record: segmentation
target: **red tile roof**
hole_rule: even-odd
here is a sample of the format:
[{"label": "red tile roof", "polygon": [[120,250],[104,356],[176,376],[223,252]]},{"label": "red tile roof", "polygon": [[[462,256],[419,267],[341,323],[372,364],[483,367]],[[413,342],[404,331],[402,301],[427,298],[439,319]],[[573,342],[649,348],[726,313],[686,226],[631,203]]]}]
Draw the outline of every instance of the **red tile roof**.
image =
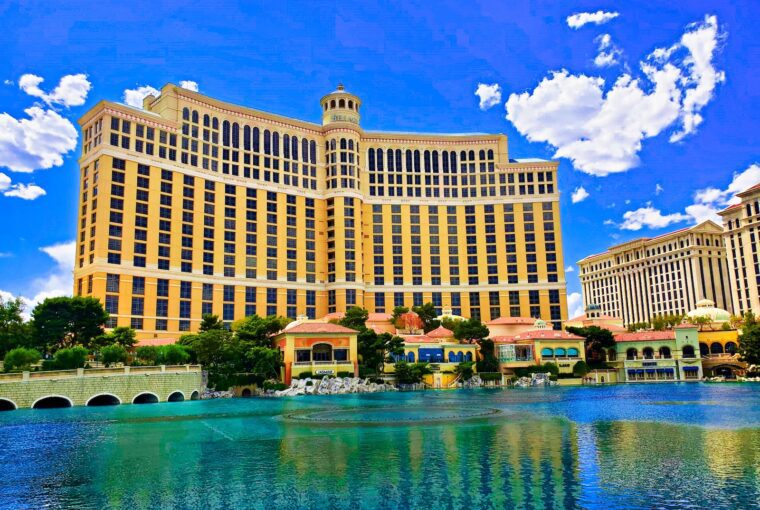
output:
[{"label": "red tile roof", "polygon": [[625,342],[648,341],[670,340],[675,339],[675,332],[671,330],[664,331],[651,331],[627,333],[622,333],[614,336],[616,342]]},{"label": "red tile roof", "polygon": [[177,342],[177,338],[147,338],[136,341],[135,347],[150,346],[161,346],[166,345],[173,344]]},{"label": "red tile roof", "polygon": [[432,338],[426,335],[397,335],[406,343],[440,343],[441,339],[439,338]]},{"label": "red tile roof", "polygon": [[358,331],[336,324],[319,322],[305,322],[283,330],[279,334],[287,333],[286,334],[296,333],[300,334],[305,333],[317,334],[319,333],[354,334]]},{"label": "red tile roof", "polygon": [[506,336],[492,338],[493,342],[509,343],[518,341],[533,340],[583,340],[583,337],[569,333],[565,331],[549,330],[531,330],[533,331],[524,332],[510,337]]},{"label": "red tile roof", "polygon": [[433,330],[426,334],[431,338],[449,338],[453,337],[453,332],[450,330],[442,326],[440,326],[434,330]]},{"label": "red tile roof", "polygon": [[535,323],[536,319],[527,317],[500,317],[490,321],[485,324],[488,325],[512,325],[529,324],[531,325]]},{"label": "red tile roof", "polygon": [[369,313],[368,316],[367,322],[378,322],[391,321],[392,317],[392,314],[384,313]]}]

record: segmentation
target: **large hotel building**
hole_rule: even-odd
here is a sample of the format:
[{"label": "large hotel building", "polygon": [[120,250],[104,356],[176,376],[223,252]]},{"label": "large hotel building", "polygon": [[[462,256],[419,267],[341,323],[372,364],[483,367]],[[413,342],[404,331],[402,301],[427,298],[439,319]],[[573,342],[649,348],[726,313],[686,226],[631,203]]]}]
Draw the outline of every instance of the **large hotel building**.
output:
[{"label": "large hotel building", "polygon": [[733,309],[735,314],[740,315],[750,311],[760,316],[760,183],[736,195],[740,202],[731,206],[719,213],[723,219],[724,229],[724,240],[727,250],[730,283],[733,290]]},{"label": "large hotel building", "polygon": [[170,84],[157,97],[147,96],[142,110],[103,100],[80,119],[83,135],[74,294],[98,297],[111,315],[109,326],[132,326],[140,337],[170,337],[196,330],[203,314],[212,313],[229,322],[252,314],[319,317],[357,305],[376,313],[431,302],[439,309],[488,321],[503,316],[541,317],[559,327],[567,317],[556,161],[509,159],[505,135],[368,132],[360,127],[361,100],[341,87],[321,99],[322,124],[305,122],[226,103]]},{"label": "large hotel building", "polygon": [[580,279],[583,291],[584,307],[597,304],[603,314],[620,318],[626,325],[651,321],[654,317],[669,314],[685,314],[696,307],[698,302],[707,299],[713,301],[720,309],[732,310],[731,288],[723,238],[723,228],[710,220],[697,225],[656,237],[633,240],[610,248],[607,252],[587,257],[578,262]]}]

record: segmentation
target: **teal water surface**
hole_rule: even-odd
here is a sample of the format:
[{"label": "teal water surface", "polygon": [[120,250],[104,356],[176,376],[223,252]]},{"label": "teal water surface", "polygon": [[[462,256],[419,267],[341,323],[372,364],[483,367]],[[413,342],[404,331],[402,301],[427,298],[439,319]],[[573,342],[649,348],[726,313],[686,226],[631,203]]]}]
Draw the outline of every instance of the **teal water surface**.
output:
[{"label": "teal water surface", "polygon": [[760,384],[673,384],[565,388],[438,391],[272,399],[239,399],[112,407],[0,412],[0,508],[258,508],[262,509],[465,508],[585,508],[594,509],[637,508],[760,509]]}]

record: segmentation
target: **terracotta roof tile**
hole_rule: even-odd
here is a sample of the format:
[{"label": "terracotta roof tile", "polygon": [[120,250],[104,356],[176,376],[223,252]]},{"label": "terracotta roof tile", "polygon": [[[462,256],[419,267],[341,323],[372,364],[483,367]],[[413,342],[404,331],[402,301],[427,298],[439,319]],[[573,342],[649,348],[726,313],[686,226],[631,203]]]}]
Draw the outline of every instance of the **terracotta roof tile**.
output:
[{"label": "terracotta roof tile", "polygon": [[442,326],[440,326],[434,330],[431,331],[426,335],[432,338],[449,338],[453,337],[453,332],[450,330]]},{"label": "terracotta roof tile", "polygon": [[665,331],[651,331],[627,333],[622,333],[615,336],[615,342],[655,341],[662,340],[670,340],[675,339],[675,332],[671,330],[667,330]]},{"label": "terracotta roof tile", "polygon": [[337,324],[318,322],[305,322],[285,329],[278,334],[305,333],[325,333],[356,334],[357,331]]},{"label": "terracotta roof tile", "polygon": [[531,325],[535,323],[536,319],[527,317],[500,317],[490,321],[485,324],[488,325],[514,325],[529,324]]},{"label": "terracotta roof tile", "polygon": [[494,342],[509,343],[523,340],[582,340],[584,338],[564,331],[550,330],[534,330],[525,332],[509,337],[496,337],[492,339]]}]

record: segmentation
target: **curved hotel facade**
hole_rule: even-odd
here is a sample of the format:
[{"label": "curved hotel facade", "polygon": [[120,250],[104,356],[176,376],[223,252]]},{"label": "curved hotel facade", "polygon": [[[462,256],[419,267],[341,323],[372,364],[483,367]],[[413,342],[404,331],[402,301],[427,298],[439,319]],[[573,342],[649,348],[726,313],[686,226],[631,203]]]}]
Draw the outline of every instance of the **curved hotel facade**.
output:
[{"label": "curved hotel facade", "polygon": [[143,110],[108,101],[99,102],[80,120],[83,136],[74,293],[99,298],[111,315],[109,326],[133,326],[141,337],[173,337],[197,329],[203,314],[215,313],[227,323],[252,314],[319,317],[358,305],[372,312],[390,312],[396,306],[413,306],[429,302],[456,315],[477,316],[486,321],[503,316],[541,317],[559,327],[567,315],[560,225],[556,161],[509,159],[505,135],[388,133],[364,131],[360,126],[361,100],[340,87],[321,99],[322,124],[305,122],[234,105],[168,84],[158,97],[146,97]]}]

